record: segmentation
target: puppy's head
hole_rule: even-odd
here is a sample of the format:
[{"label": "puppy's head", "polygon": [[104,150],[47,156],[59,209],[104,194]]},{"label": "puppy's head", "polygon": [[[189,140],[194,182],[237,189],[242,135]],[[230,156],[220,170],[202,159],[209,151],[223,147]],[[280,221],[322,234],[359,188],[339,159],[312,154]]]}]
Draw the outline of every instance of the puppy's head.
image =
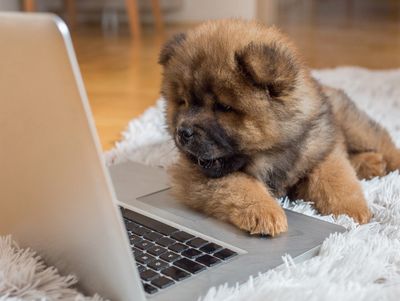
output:
[{"label": "puppy's head", "polygon": [[307,75],[292,46],[276,29],[268,28],[257,23],[237,20],[209,21],[185,34],[177,35],[167,42],[161,52],[159,61],[163,68],[162,94],[167,101],[167,121],[169,130],[180,150],[209,177],[219,177],[242,168],[254,154],[274,148],[287,142],[300,131],[301,121],[309,111],[303,98],[308,93]]}]

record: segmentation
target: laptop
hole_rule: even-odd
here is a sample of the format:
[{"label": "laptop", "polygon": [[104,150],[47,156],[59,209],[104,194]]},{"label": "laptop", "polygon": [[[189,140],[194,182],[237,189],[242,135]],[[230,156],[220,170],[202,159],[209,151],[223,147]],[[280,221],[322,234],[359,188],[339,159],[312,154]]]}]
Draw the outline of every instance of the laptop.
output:
[{"label": "laptop", "polygon": [[29,247],[37,251],[48,265],[55,265],[61,274],[73,273],[79,277],[79,289],[86,294],[97,293],[112,300],[193,300],[204,294],[210,287],[225,284],[243,283],[248,277],[282,265],[282,255],[289,254],[297,260],[303,260],[316,254],[323,240],[332,233],[345,231],[342,227],[287,210],[289,231],[275,238],[249,235],[228,224],[190,210],[170,196],[168,179],[163,170],[130,162],[106,168],[68,30],[63,21],[52,14],[0,13],[0,146],[0,235],[10,234],[23,247]]}]

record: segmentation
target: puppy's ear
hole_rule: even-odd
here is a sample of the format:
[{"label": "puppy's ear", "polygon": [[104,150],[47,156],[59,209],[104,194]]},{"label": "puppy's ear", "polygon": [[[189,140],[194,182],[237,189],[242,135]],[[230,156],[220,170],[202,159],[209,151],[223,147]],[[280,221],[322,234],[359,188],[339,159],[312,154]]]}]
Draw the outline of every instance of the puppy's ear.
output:
[{"label": "puppy's ear", "polygon": [[173,55],[176,49],[186,38],[186,34],[184,33],[180,33],[175,35],[166,42],[161,50],[158,62],[162,65],[166,65],[167,63]]},{"label": "puppy's ear", "polygon": [[281,48],[273,44],[269,45],[250,43],[249,45],[235,53],[235,60],[240,73],[257,88],[269,90],[268,91],[271,97],[278,97],[284,95],[289,92],[294,88],[297,75],[299,68],[292,54],[287,49]]}]

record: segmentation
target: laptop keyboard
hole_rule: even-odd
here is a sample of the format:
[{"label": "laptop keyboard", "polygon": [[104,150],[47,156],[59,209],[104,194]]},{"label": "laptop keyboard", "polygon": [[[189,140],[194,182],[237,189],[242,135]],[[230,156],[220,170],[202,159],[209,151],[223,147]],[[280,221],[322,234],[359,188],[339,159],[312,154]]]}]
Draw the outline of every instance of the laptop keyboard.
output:
[{"label": "laptop keyboard", "polygon": [[168,287],[230,259],[238,254],[234,251],[186,232],[170,226],[135,212],[121,208],[130,243],[137,265],[144,289],[149,294],[153,294]]}]

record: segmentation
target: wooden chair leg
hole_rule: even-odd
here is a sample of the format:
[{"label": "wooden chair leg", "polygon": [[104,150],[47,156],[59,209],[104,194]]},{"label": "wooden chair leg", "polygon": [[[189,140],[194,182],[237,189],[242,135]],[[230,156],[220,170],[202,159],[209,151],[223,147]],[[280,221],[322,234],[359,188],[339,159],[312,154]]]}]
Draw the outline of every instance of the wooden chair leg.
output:
[{"label": "wooden chair leg", "polygon": [[76,1],[74,0],[64,0],[66,13],[67,15],[67,20],[69,24],[70,28],[74,28],[76,25]]},{"label": "wooden chair leg", "polygon": [[23,3],[23,10],[26,12],[32,12],[36,11],[36,1],[34,0],[24,0]]},{"label": "wooden chair leg", "polygon": [[131,33],[134,37],[139,39],[141,36],[140,22],[138,8],[137,0],[125,0],[126,7],[128,15]]},{"label": "wooden chair leg", "polygon": [[164,29],[164,24],[162,15],[161,11],[160,2],[159,0],[151,0],[152,10],[153,15],[156,28],[158,29],[156,30],[163,31]]}]

